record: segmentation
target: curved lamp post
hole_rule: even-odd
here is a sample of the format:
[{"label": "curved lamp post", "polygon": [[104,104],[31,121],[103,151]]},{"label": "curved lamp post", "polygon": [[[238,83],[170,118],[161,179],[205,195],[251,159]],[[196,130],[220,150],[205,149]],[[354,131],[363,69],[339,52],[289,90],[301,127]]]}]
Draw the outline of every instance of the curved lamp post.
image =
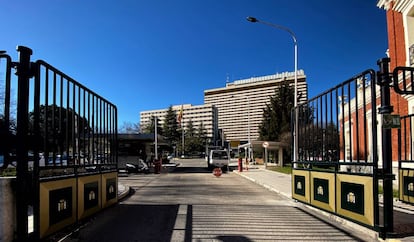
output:
[{"label": "curved lamp post", "polygon": [[[296,36],[293,31],[292,31],[288,28],[283,26],[271,23],[259,20],[256,18],[249,16],[248,18],[247,16],[247,21],[254,23],[261,23],[272,27],[275,28],[283,30],[289,33],[291,36],[293,40],[294,44],[294,100],[295,116],[294,137],[294,148],[293,161],[296,162],[298,157],[298,141],[297,137],[298,127],[298,116],[297,105],[298,99],[297,101],[298,96],[297,79],[297,62],[298,64],[297,50],[298,48]],[[295,168],[296,167],[296,163],[294,163]]]}]

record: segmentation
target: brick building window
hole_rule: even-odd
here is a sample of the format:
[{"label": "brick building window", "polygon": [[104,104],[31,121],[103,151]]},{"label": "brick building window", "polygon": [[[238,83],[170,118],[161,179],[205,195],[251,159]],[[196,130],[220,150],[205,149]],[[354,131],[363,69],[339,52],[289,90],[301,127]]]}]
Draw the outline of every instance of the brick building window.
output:
[{"label": "brick building window", "polygon": [[414,64],[414,5],[413,5],[410,10],[407,11],[406,20],[406,25],[405,29],[407,38],[408,54],[408,61],[410,66],[413,66]]}]

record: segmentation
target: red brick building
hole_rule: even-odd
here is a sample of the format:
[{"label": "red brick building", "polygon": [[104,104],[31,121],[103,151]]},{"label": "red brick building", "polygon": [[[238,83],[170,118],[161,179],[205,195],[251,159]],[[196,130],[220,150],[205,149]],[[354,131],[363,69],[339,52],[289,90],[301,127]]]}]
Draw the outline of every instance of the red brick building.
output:
[{"label": "red brick building", "polygon": [[[359,94],[349,98],[349,100],[342,100],[345,104],[339,107],[341,113],[339,118],[344,120],[340,123],[340,146],[342,151],[340,154],[340,160],[347,161],[354,160],[367,160],[368,162],[373,160],[372,135],[372,128],[376,126],[378,135],[378,158],[379,166],[382,167],[382,153],[381,138],[382,116],[376,110],[377,116],[377,124],[373,126],[371,119],[371,88],[370,83],[365,85],[358,85],[358,93],[364,92],[366,100],[362,101]],[[389,46],[387,52],[388,56],[391,60],[389,69],[391,73],[398,66],[414,66],[414,0],[378,0],[377,6],[386,11],[388,38]],[[414,95],[402,95],[397,93],[391,87],[391,104],[393,107],[393,114],[397,114],[403,116],[410,114],[414,114]],[[398,174],[396,170],[398,166],[398,129],[392,129],[392,157],[394,170],[393,174]],[[406,141],[407,147],[406,151],[408,159],[414,159],[411,156],[413,145],[409,139],[414,136],[414,131],[408,129],[407,134],[404,134],[404,127],[401,127],[402,137],[406,137]],[[380,88],[377,84],[376,89],[376,102],[378,108],[381,104],[380,93]],[[365,133],[360,131],[365,129]]]},{"label": "red brick building", "polygon": [[[384,9],[386,12],[388,37],[388,55],[391,60],[390,65],[390,71],[393,71],[396,66],[414,66],[414,0],[379,0],[377,6]],[[401,116],[414,113],[414,95],[400,95],[391,90],[391,103],[394,108],[394,114],[398,114]],[[397,146],[398,140],[397,130],[392,130],[392,136],[393,150],[392,157],[395,168],[397,164],[398,156]],[[403,137],[409,137],[409,135],[403,135]]]}]

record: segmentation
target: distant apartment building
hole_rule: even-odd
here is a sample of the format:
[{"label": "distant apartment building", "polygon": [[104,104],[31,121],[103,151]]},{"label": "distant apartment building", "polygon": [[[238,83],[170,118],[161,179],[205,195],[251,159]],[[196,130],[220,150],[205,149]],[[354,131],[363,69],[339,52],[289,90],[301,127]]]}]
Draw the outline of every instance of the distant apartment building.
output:
[{"label": "distant apartment building", "polygon": [[[227,141],[234,141],[247,142],[250,136],[251,141],[259,139],[259,127],[262,121],[263,110],[270,101],[270,97],[275,96],[275,91],[285,80],[294,87],[294,72],[285,72],[276,74],[239,80],[233,82],[227,83],[225,87],[212,89],[204,91],[204,101],[205,105],[214,105],[218,110],[218,126]],[[303,70],[298,70],[297,77],[298,103],[306,101],[308,96],[307,89],[306,77]]]},{"label": "distant apartment building", "polygon": [[[203,105],[198,105],[184,104],[182,105],[175,105],[171,107],[175,112],[177,117],[182,108],[182,117],[181,121],[183,124],[185,130],[189,121],[191,120],[195,129],[197,131],[202,123],[206,131],[207,137],[213,142],[218,139],[218,131],[217,108],[213,105],[209,104]],[[141,128],[145,127],[150,124],[152,117],[156,116],[158,119],[160,124],[163,125],[166,114],[167,114],[168,108],[155,110],[145,111],[140,112],[140,124]]]}]

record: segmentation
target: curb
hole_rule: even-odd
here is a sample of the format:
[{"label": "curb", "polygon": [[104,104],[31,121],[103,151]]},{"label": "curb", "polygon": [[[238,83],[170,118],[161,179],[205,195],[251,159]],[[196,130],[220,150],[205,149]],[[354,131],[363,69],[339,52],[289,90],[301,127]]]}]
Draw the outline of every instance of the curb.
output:
[{"label": "curb", "polygon": [[[337,216],[313,207],[307,204],[301,203],[299,202],[301,205],[314,213],[314,217],[319,215],[320,219],[323,219],[327,221],[334,222],[343,226],[348,230],[360,233],[359,237],[368,236],[367,241],[380,241],[378,238],[377,232],[365,227]],[[293,201],[297,201],[290,195],[292,194],[287,194],[276,189],[268,185],[253,178],[247,176],[238,171],[232,171],[235,173],[257,184],[262,186],[270,191],[274,192],[283,196]],[[274,172],[262,169],[261,170],[268,172]]]},{"label": "curb", "polygon": [[131,191],[131,188],[130,187],[118,182],[118,201],[123,199],[129,195]]}]

